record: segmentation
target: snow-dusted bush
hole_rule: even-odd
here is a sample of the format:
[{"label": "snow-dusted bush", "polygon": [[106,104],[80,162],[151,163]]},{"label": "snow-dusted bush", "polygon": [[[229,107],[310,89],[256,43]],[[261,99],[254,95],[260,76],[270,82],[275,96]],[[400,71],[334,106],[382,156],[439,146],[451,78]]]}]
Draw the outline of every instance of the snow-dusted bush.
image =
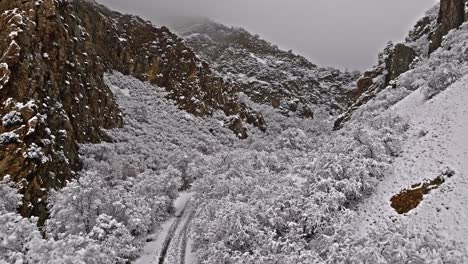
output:
[{"label": "snow-dusted bush", "polygon": [[50,210],[50,218],[47,222],[47,228],[48,236],[59,239],[65,236],[70,235],[86,234],[90,232],[94,226],[95,222],[101,211],[105,209],[105,205],[111,197],[107,197],[104,188],[103,180],[95,173],[88,172],[79,179],[70,183],[60,191],[51,193],[49,198]]},{"label": "snow-dusted bush", "polygon": [[71,263],[104,263],[103,260],[108,258],[108,256],[102,255],[100,245],[90,238],[80,236],[68,236],[60,240],[50,239],[44,239],[37,227],[37,223],[35,218],[28,219],[21,216],[16,212],[17,207],[22,197],[14,186],[9,180],[7,176],[0,183],[0,194],[2,198],[0,201],[0,263],[29,263],[48,264]]},{"label": "snow-dusted bush", "polygon": [[106,264],[117,263],[117,259],[114,255],[104,251],[100,244],[96,241],[85,236],[73,235],[62,238],[61,240],[47,239],[48,240],[37,238],[32,240],[27,245],[28,250],[27,255],[27,259],[30,263],[47,264],[55,264],[70,263],[77,264],[100,263]]},{"label": "snow-dusted bush", "polygon": [[10,180],[10,178],[7,174],[0,182],[0,194],[2,198],[0,201],[0,258],[8,263],[21,263],[25,258],[26,251],[25,244],[37,237],[41,237],[36,227],[32,221],[24,218],[15,212],[20,202],[22,197],[14,187]]},{"label": "snow-dusted bush", "polygon": [[45,163],[50,160],[49,159],[44,153],[41,147],[34,143],[33,142],[23,154],[24,157],[29,159],[36,160],[40,161],[41,163]]},{"label": "snow-dusted bush", "polygon": [[128,259],[132,259],[136,256],[137,248],[133,244],[134,237],[130,233],[124,225],[118,222],[110,216],[102,214],[96,219],[96,224],[93,228],[89,234],[89,237],[95,240],[105,251],[105,256],[110,256],[115,255],[113,259],[109,257],[109,259],[113,260],[108,262],[109,264],[114,263],[127,263]]},{"label": "snow-dusted bush", "polygon": [[443,63],[434,71],[429,79],[427,87],[424,91],[426,98],[431,98],[440,92],[444,90],[449,86],[457,81],[461,76],[459,69],[454,64],[450,63]]},{"label": "snow-dusted bush", "polygon": [[16,133],[12,132],[7,132],[0,134],[0,145],[16,143],[19,141],[19,137]]},{"label": "snow-dusted bush", "polygon": [[7,127],[15,126],[16,125],[21,124],[23,123],[23,119],[20,112],[16,111],[12,111],[8,113],[2,118],[2,126]]},{"label": "snow-dusted bush", "polygon": [[2,199],[0,199],[0,212],[11,212],[15,211],[20,204],[22,196],[22,195],[19,194],[17,189],[15,188],[15,184],[11,181],[10,176],[11,175],[5,175],[1,181],[0,179],[0,197],[2,197]]},{"label": "snow-dusted bush", "polygon": [[29,249],[27,245],[33,241],[37,241],[41,242],[41,236],[36,226],[34,221],[22,217],[15,212],[10,212],[2,211],[0,214],[0,259],[6,260],[9,263],[25,263]]},{"label": "snow-dusted bush", "polygon": [[211,170],[207,170],[204,178],[198,181],[195,187],[199,206],[193,225],[196,252],[205,263],[315,263],[321,263],[322,258],[310,246],[320,235],[324,235],[340,227],[332,225],[335,218],[339,218],[345,210],[371,192],[385,173],[391,159],[400,153],[400,134],[406,130],[405,123],[398,118],[386,116],[376,118],[369,114],[367,121],[364,116],[356,123],[339,132],[328,134],[327,130],[322,130],[322,136],[311,128],[295,129],[286,127],[277,135],[272,134],[255,137],[252,141],[257,144],[241,144],[240,148],[224,154],[220,153],[216,159],[211,159]]}]

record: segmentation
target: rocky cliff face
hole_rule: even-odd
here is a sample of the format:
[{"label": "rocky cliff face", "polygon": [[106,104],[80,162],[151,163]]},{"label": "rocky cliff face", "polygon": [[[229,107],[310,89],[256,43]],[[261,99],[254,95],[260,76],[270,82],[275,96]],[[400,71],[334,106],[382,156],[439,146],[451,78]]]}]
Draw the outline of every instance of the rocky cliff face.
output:
[{"label": "rocky cliff face", "polygon": [[[442,3],[440,7],[435,7],[426,14],[426,16],[419,20],[409,34],[404,43],[399,43],[395,45],[390,43],[379,56],[378,64],[374,68],[363,73],[356,83],[355,88],[350,91],[349,95],[353,103],[336,121],[334,127],[335,130],[341,129],[346,122],[350,120],[355,110],[365,104],[385,88],[390,85],[394,85],[399,76],[411,69],[414,62],[421,59],[427,58],[431,52],[435,47],[432,40],[434,33],[441,29],[443,21],[453,20],[453,18],[442,18],[446,12],[444,11],[447,7]],[[447,35],[447,31],[443,36]]]},{"label": "rocky cliff face", "polygon": [[0,1],[0,39],[5,40],[0,42],[1,83],[0,88],[0,115],[2,119],[0,130],[0,177],[10,175],[17,182],[24,196],[24,202],[20,210],[23,215],[36,215],[42,219],[46,218],[45,201],[49,190],[62,187],[73,177],[74,173],[79,167],[79,159],[77,151],[77,143],[98,142],[106,137],[100,128],[111,128],[121,125],[122,119],[110,91],[103,81],[102,76],[105,68],[102,60],[93,46],[87,34],[75,19],[71,19],[71,15],[60,10],[61,5],[51,0],[43,1],[9,1]]},{"label": "rocky cliff face", "polygon": [[351,117],[354,111],[361,106],[366,103],[383,89],[394,82],[402,74],[409,70],[414,62],[422,58],[426,58],[437,49],[441,47],[444,38],[450,30],[458,28],[465,20],[468,0],[441,0],[437,9],[430,10],[415,26],[410,32],[404,43],[400,43],[395,45],[391,44],[381,53],[379,60],[379,64],[371,70],[365,72],[358,80],[355,88],[349,93],[354,103],[347,110],[344,114],[339,117],[335,123],[335,129],[340,129]]},{"label": "rocky cliff face", "polygon": [[0,114],[2,121],[0,128],[0,178],[9,175],[18,183],[24,198],[20,212],[26,216],[34,215],[43,220],[47,217],[46,203],[47,193],[52,189],[63,187],[79,168],[78,143],[95,143],[108,138],[102,130],[122,125],[122,118],[111,92],[103,81],[103,72],[111,70],[117,70],[164,87],[171,92],[170,96],[182,108],[196,115],[209,115],[214,111],[220,110],[228,115],[234,115],[229,126],[241,137],[247,137],[245,122],[263,128],[263,119],[237,100],[236,93],[240,88],[227,84],[213,74],[207,64],[200,61],[180,39],[165,28],[159,29],[136,17],[123,15],[111,11],[91,1],[66,1],[0,0],[0,39],[5,40],[0,42]]},{"label": "rocky cliff face", "polygon": [[225,82],[211,71],[210,66],[197,58],[190,48],[186,46],[184,41],[164,27],[156,28],[150,23],[135,16],[123,15],[113,12],[105,7],[82,1],[76,1],[69,7],[76,14],[83,26],[90,35],[91,40],[105,61],[106,69],[116,70],[136,77],[140,79],[165,88],[171,92],[170,98],[176,101],[182,109],[199,116],[211,115],[213,111],[220,110],[229,116],[240,116],[228,124],[242,139],[247,136],[246,130],[242,124],[249,123],[262,129],[264,125],[261,116],[238,101],[237,94],[241,88]]},{"label": "rocky cliff face", "polygon": [[437,28],[431,33],[430,38],[431,43],[429,53],[431,53],[440,47],[442,43],[444,36],[451,30],[459,27],[465,20],[465,6],[466,0],[440,0],[440,8],[439,15],[437,20],[438,24]]},{"label": "rocky cliff face", "polygon": [[230,82],[238,83],[244,93],[256,103],[271,105],[286,115],[295,114],[305,117],[313,117],[314,108],[319,105],[324,106],[332,113],[340,112],[346,107],[348,102],[343,88],[356,79],[358,73],[345,73],[332,68],[320,68],[301,56],[295,55],[292,51],[286,52],[262,39],[258,35],[253,35],[241,28],[227,27],[207,19],[191,19],[174,25],[176,31],[180,33],[194,50],[216,70],[218,74]]}]

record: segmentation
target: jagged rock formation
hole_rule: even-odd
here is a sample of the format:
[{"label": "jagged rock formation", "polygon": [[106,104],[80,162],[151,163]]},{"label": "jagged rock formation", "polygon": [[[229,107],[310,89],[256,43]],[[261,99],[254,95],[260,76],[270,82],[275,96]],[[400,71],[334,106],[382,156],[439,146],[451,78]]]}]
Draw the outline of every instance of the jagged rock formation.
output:
[{"label": "jagged rock formation", "polygon": [[171,92],[170,98],[175,100],[182,109],[199,116],[209,115],[215,110],[221,110],[227,115],[240,115],[229,126],[244,139],[247,135],[242,123],[249,123],[261,128],[264,126],[262,117],[250,110],[243,104],[238,101],[237,94],[239,87],[227,83],[212,73],[209,65],[199,60],[192,51],[185,44],[181,38],[169,31],[166,27],[156,28],[150,23],[135,16],[123,15],[101,6],[81,1],[75,1],[70,7],[77,15],[83,26],[90,35],[90,38],[103,58],[107,69],[117,70],[165,88]]},{"label": "jagged rock formation", "polygon": [[431,53],[440,47],[442,43],[444,36],[451,30],[459,27],[465,20],[465,4],[466,0],[440,0],[440,9],[438,19],[438,25],[436,29],[432,33],[430,36],[430,41],[431,41],[429,53]]},{"label": "jagged rock formation", "polygon": [[62,187],[73,177],[75,170],[79,169],[79,159],[77,149],[77,142],[97,142],[106,137],[100,129],[121,126],[122,118],[109,90],[102,80],[104,66],[89,39],[76,20],[70,19],[70,15],[61,11],[59,5],[51,0],[42,2],[30,1],[0,1],[0,38],[5,41],[0,41],[0,48],[2,71],[2,83],[0,87],[0,114],[3,118],[0,132],[2,139],[9,138],[0,142],[0,177],[11,175],[14,180],[20,184],[21,191],[24,195],[24,202],[20,210],[23,215],[35,215],[45,220],[46,214],[45,201],[49,190]]},{"label": "jagged rock formation", "polygon": [[25,216],[38,215],[42,221],[48,216],[45,203],[49,190],[63,187],[79,168],[78,143],[93,143],[108,139],[101,128],[112,128],[121,126],[122,118],[111,92],[103,81],[103,73],[107,70],[117,70],[164,87],[171,92],[170,97],[182,108],[196,115],[209,115],[214,111],[221,110],[227,115],[235,116],[228,125],[241,137],[247,137],[245,126],[246,121],[263,129],[263,118],[238,101],[236,94],[239,88],[228,84],[212,73],[208,65],[200,61],[183,42],[166,28],[159,29],[134,16],[122,15],[90,1],[66,1],[0,0],[0,38],[5,41],[0,42],[0,114],[2,121],[0,128],[0,178],[9,175],[18,183],[24,198],[20,212]]},{"label": "jagged rock formation", "polygon": [[356,79],[358,73],[345,73],[335,69],[318,67],[303,57],[280,49],[255,35],[253,35],[241,28],[227,27],[207,19],[191,19],[183,22],[179,22],[174,27],[186,40],[188,44],[222,76],[228,81],[239,84],[246,95],[256,103],[267,104],[277,108],[286,115],[295,113],[305,117],[313,117],[314,108],[318,105],[325,106],[333,113],[339,112],[346,108],[348,102],[344,92],[343,88]]},{"label": "jagged rock formation", "polygon": [[342,128],[346,122],[350,120],[355,110],[365,104],[374,97],[381,91],[389,85],[393,85],[400,75],[410,70],[413,63],[420,58],[427,57],[430,53],[432,42],[429,40],[432,33],[439,26],[437,13],[431,10],[423,18],[418,21],[407,37],[405,42],[394,45],[391,42],[379,56],[378,64],[374,68],[363,73],[356,83],[354,88],[348,94],[353,102],[351,106],[335,121],[334,129],[338,130]]},{"label": "jagged rock formation", "polygon": [[441,0],[438,15],[430,11],[425,17],[418,21],[413,30],[409,33],[405,43],[396,44],[389,45],[380,56],[378,65],[371,70],[364,73],[359,79],[356,84],[356,88],[350,92],[351,98],[355,100],[353,105],[342,115],[335,122],[334,129],[340,129],[350,119],[354,111],[361,106],[366,103],[380,91],[386,87],[399,77],[403,73],[409,70],[413,62],[419,58],[427,57],[442,45],[443,39],[450,30],[458,28],[465,20],[465,7],[468,1],[464,0]]},{"label": "jagged rock formation", "polygon": [[392,80],[394,80],[400,76],[403,73],[409,70],[411,64],[417,56],[417,53],[410,47],[404,44],[398,43],[393,49],[393,50],[385,60],[386,69],[388,70],[388,73],[386,82],[388,83]]},{"label": "jagged rock formation", "polygon": [[347,93],[354,102],[350,108],[335,121],[334,128],[336,130],[341,129],[346,122],[349,121],[354,111],[376,96],[375,95],[389,85],[403,73],[409,70],[411,65],[418,55],[414,49],[404,44],[399,43],[395,45],[389,45],[381,56],[378,66],[366,72],[360,77],[356,83],[356,88]]}]

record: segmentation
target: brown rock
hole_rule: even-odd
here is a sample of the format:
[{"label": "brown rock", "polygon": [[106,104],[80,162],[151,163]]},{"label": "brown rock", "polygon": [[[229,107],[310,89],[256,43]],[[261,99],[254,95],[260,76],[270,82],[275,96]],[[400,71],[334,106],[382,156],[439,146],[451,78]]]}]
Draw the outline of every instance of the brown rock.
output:
[{"label": "brown rock", "polygon": [[[60,188],[74,176],[73,171],[79,169],[77,142],[97,142],[105,138],[100,128],[111,128],[121,125],[121,118],[110,91],[103,81],[103,69],[97,56],[86,58],[80,53],[96,54],[96,50],[77,34],[80,30],[78,20],[69,18],[73,15],[64,9],[67,3],[52,1],[45,1],[39,6],[35,7],[35,1],[0,1],[0,38],[7,41],[0,41],[0,77],[2,88],[0,92],[0,117],[13,110],[19,112],[28,125],[14,131],[19,137],[18,143],[0,147],[0,177],[9,174],[16,181],[21,183],[21,191],[24,195],[23,202],[20,212],[25,216],[38,215],[42,224],[47,214],[44,196],[49,189]],[[49,160],[27,159],[25,153],[33,144],[39,148]],[[52,144],[45,146],[41,139],[49,139],[53,136],[57,137],[60,130],[67,131],[68,137],[60,141],[51,140]],[[37,107],[26,106],[17,110],[16,103],[26,103],[32,100]],[[66,164],[57,152],[63,151],[70,164]],[[58,7],[62,8],[63,21],[56,15],[59,11]],[[11,103],[6,105],[4,101],[11,97]],[[76,67],[69,67],[72,62]],[[49,177],[52,173],[57,177]]]},{"label": "brown rock", "polygon": [[44,13],[46,18],[53,18],[56,14],[56,8],[54,2],[54,0],[45,0],[42,4],[44,7]]},{"label": "brown rock", "polygon": [[388,84],[392,80],[396,79],[403,73],[409,70],[411,64],[417,56],[417,54],[412,48],[400,43],[395,45],[386,62],[386,66],[388,71],[387,82]]},{"label": "brown rock", "polygon": [[373,79],[371,77],[363,76],[357,82],[357,90],[359,94],[361,94],[367,90],[373,83]]},{"label": "brown rock", "polygon": [[438,26],[436,30],[430,34],[429,38],[431,42],[429,50],[429,55],[441,46],[444,36],[451,30],[459,27],[465,20],[465,0],[441,0],[440,4],[440,8],[438,20]]}]

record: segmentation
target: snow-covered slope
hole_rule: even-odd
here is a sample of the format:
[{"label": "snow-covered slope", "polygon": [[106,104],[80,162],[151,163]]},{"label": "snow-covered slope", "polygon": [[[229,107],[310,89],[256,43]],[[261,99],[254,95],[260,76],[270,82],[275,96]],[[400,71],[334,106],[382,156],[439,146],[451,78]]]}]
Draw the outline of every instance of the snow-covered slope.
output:
[{"label": "snow-covered slope", "polygon": [[[386,176],[372,194],[357,209],[358,217],[355,224],[364,235],[372,228],[402,224],[421,234],[437,234],[439,240],[448,244],[459,243],[459,248],[468,249],[468,175],[468,23],[464,23],[459,29],[453,30],[445,37],[442,47],[435,51],[430,57],[417,62],[411,70],[403,74],[395,83],[396,88],[387,88],[366,105],[357,110],[350,122],[359,122],[363,114],[368,112],[385,113],[398,116],[408,124],[408,130],[405,134],[400,154],[393,162]],[[393,207],[400,208],[407,207],[399,214]],[[429,187],[430,191],[424,190],[424,184]],[[394,200],[399,196],[404,198],[400,200]],[[404,196],[409,193],[413,196]]]},{"label": "snow-covered slope", "polygon": [[[391,172],[383,181],[373,194],[361,207],[360,223],[370,223],[362,220],[372,219],[371,223],[377,222],[379,224],[385,223],[388,218],[406,223],[416,230],[423,233],[431,230],[442,236],[446,240],[455,240],[463,243],[468,250],[468,185],[468,74],[432,99],[427,100],[423,91],[419,89],[397,104],[390,110],[405,119],[411,127],[404,144],[402,154],[393,163]],[[422,203],[407,214],[399,215],[390,205],[390,199],[401,191],[421,182],[432,180],[444,173],[448,168],[456,173],[437,189],[424,196]]]}]

